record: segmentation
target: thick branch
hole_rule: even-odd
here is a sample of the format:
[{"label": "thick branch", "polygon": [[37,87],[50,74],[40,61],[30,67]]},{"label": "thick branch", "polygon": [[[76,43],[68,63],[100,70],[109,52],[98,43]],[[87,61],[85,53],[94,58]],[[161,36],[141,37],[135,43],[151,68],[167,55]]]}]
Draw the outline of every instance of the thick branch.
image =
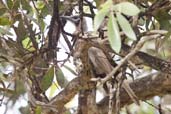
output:
[{"label": "thick branch", "polygon": [[[149,76],[144,77],[136,80],[132,83],[130,83],[130,85],[133,90],[137,96],[140,100],[146,100],[152,98],[152,97],[157,95],[160,96],[171,93],[171,75],[159,73],[157,74],[152,74]],[[127,104],[129,104],[133,102],[128,95],[124,89],[121,89],[120,96],[121,105],[122,107]],[[101,113],[102,112],[103,114],[107,114],[108,110],[108,104],[109,98],[107,97],[106,96],[103,100],[98,103],[98,107]],[[114,99],[114,103],[115,101],[117,99]]]},{"label": "thick branch", "polygon": [[67,102],[69,102],[78,92],[79,91],[85,89],[92,89],[96,87],[94,86],[95,84],[91,82],[87,82],[90,80],[88,80],[83,76],[79,76],[81,77],[78,77],[74,79],[66,86],[64,90],[63,90],[53,99],[52,100],[50,104],[55,105],[59,111],[60,110],[61,110]]},{"label": "thick branch", "polygon": [[[130,84],[131,87],[140,100],[146,100],[151,98],[154,96],[158,95],[160,96],[171,93],[171,75],[165,74],[152,74],[149,76],[138,79],[131,83]],[[82,77],[77,77],[70,82],[63,91],[62,91],[52,100],[51,104],[55,105],[58,108],[56,109],[60,109],[63,108],[66,103],[70,101],[70,99],[74,97],[74,95],[76,95],[79,90],[84,89],[90,89],[94,88],[94,84],[90,83],[88,83],[88,79],[86,82],[84,78]],[[107,114],[108,110],[108,97],[105,97],[102,101],[98,103],[98,110],[104,114]],[[122,90],[121,88],[121,94],[120,99],[121,97],[121,106],[132,103],[132,101],[123,88]],[[157,89],[154,89],[155,88]],[[115,102],[115,99],[114,100]]]}]

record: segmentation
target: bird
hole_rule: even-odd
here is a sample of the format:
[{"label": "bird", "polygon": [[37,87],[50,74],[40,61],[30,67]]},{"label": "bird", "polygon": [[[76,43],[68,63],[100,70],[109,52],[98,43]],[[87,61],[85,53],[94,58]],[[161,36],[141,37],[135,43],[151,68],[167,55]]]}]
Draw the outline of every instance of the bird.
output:
[{"label": "bird", "polygon": [[[88,54],[90,59],[92,63],[97,76],[101,74],[105,74],[106,75],[110,73],[113,69],[113,67],[105,54],[102,50],[96,47],[90,47],[88,51]],[[129,83],[124,81],[122,84],[122,86],[125,90],[129,96],[134,102],[135,103],[138,105],[139,105],[139,101],[137,97],[134,92],[129,85]],[[116,79],[118,82],[118,79],[116,75]],[[116,73],[119,74],[119,72]]]}]

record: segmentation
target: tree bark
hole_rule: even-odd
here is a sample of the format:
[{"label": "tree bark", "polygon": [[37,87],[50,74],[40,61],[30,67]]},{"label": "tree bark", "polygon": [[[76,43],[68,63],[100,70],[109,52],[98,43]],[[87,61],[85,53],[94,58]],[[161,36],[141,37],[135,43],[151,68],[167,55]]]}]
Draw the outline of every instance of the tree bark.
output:
[{"label": "tree bark", "polygon": [[[138,79],[131,83],[130,84],[131,87],[139,99],[143,101],[146,100],[147,100],[157,95],[158,96],[162,96],[166,94],[171,94],[171,75],[162,73],[158,73],[156,74],[152,74],[148,76]],[[107,114],[108,112],[108,102],[109,98],[107,96],[98,103],[98,110],[104,114]],[[125,106],[123,105],[128,105],[132,103],[132,101],[124,89],[122,88],[120,93],[121,93],[120,99],[121,103],[121,107]],[[113,99],[115,104],[115,100],[117,99]]]},{"label": "tree bark", "polygon": [[[157,95],[158,96],[162,96],[166,94],[171,94],[171,75],[169,74],[159,73],[157,74],[152,74],[148,76],[140,78],[130,83],[130,86],[133,90],[139,99],[143,101],[151,98]],[[84,77],[77,77],[70,82],[63,91],[62,91],[52,100],[51,104],[55,105],[58,108],[56,109],[60,109],[62,107],[74,97],[79,90],[84,89],[91,89],[95,88],[94,84],[90,83],[87,83],[91,81],[86,81],[82,78]],[[103,99],[98,103],[97,102],[97,107],[100,113],[107,114],[108,110],[108,102],[109,100],[107,96]],[[132,103],[133,102],[128,95],[124,89],[121,89],[121,94],[120,98],[121,102],[121,106],[128,105]],[[115,99],[113,99],[114,101],[115,103]]]}]

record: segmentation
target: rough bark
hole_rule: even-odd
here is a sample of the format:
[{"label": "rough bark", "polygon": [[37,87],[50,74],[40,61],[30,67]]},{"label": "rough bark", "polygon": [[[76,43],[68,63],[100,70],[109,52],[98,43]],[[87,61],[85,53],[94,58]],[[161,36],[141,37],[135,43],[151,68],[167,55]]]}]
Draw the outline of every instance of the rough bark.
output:
[{"label": "rough bark", "polygon": [[[162,73],[158,73],[160,74],[152,74],[148,76],[138,79],[131,83],[130,84],[131,87],[137,96],[140,100],[146,100],[152,98],[152,97],[157,95],[160,96],[171,93],[171,75]],[[82,78],[84,77],[78,77],[74,79],[73,79],[64,90],[59,93],[51,103],[56,105],[57,107],[57,109],[59,109],[65,105],[70,99],[74,97],[74,96],[79,90],[88,88],[89,89],[95,88],[88,80],[86,81]],[[107,114],[108,110],[108,97],[106,97],[98,103],[98,110],[104,114]],[[123,107],[125,105],[133,103],[132,102],[132,101],[124,89],[121,89],[121,97],[120,95],[121,105]],[[114,101],[115,103],[115,99],[113,99]]]},{"label": "rough bark", "polygon": [[[159,74],[152,74],[146,77],[145,77],[138,79],[131,83],[130,84],[131,87],[139,99],[143,101],[151,98],[157,95],[158,96],[162,96],[166,94],[171,94],[171,75],[162,73],[157,73]],[[106,114],[108,113],[108,97],[106,97],[98,103],[98,107],[101,113]],[[121,97],[120,95],[121,106],[127,105],[132,103],[132,101],[128,95],[123,88],[122,90],[121,88]],[[113,99],[114,101],[117,99]]]}]

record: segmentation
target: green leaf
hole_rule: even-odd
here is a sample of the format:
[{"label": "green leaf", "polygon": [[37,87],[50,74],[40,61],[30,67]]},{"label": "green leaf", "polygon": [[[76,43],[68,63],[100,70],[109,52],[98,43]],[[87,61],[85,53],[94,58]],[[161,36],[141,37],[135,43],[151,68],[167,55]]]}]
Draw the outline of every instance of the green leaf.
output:
[{"label": "green leaf", "polygon": [[21,106],[19,109],[19,110],[21,114],[30,114],[30,106],[28,105],[24,106]]},{"label": "green leaf", "polygon": [[113,14],[114,13],[110,13],[108,24],[107,26],[108,32],[107,32],[110,45],[115,52],[119,53],[119,52],[121,48],[121,40],[119,32],[119,29],[117,24],[116,19]]},{"label": "green leaf", "polygon": [[[44,17],[46,17],[49,13],[49,11],[47,7],[45,5],[41,10],[41,11],[40,15]],[[61,7],[61,6],[60,5],[60,7]],[[61,11],[61,10],[60,9],[60,11]]]},{"label": "green leaf", "polygon": [[108,0],[103,4],[101,5],[102,9],[105,8],[110,8],[112,6],[113,2],[112,0]]},{"label": "green leaf", "polygon": [[37,9],[42,9],[45,5],[44,1],[37,1]]},{"label": "green leaf", "polygon": [[99,28],[105,17],[108,13],[109,12],[109,8],[104,8],[100,10],[99,10],[97,14],[95,15],[94,22],[94,29],[95,31]]},{"label": "green leaf", "polygon": [[66,79],[61,69],[59,68],[57,69],[56,78],[58,83],[61,87],[65,87],[68,81]]},{"label": "green leaf", "polygon": [[21,0],[22,8],[28,11],[32,11],[32,7],[30,5],[28,0]]},{"label": "green leaf", "polygon": [[12,23],[9,19],[8,17],[0,17],[0,25],[4,25],[2,26],[6,25],[10,25]]},{"label": "green leaf", "polygon": [[25,90],[24,85],[23,87],[24,83],[24,82],[20,80],[17,80],[16,83],[16,88],[15,93],[19,95],[24,94],[25,94],[26,91]]},{"label": "green leaf", "polygon": [[112,0],[107,0],[101,7],[101,8],[97,13],[95,16],[94,21],[94,29],[95,31],[99,28],[105,17],[109,12],[110,8],[112,5]]},{"label": "green leaf", "polygon": [[126,37],[127,35],[129,39],[130,38],[132,40],[136,40],[136,36],[129,22],[122,14],[118,13],[116,13],[117,19],[118,22],[121,28],[126,35]]},{"label": "green leaf", "polygon": [[165,10],[162,9],[157,11],[155,12],[157,13],[153,14],[155,18],[159,23],[160,24],[160,28],[166,30],[171,31],[171,15]]},{"label": "green leaf", "polygon": [[52,97],[56,90],[60,88],[59,87],[58,83],[52,83],[52,85],[50,87],[49,97]]},{"label": "green leaf", "polygon": [[113,10],[118,11],[121,13],[122,13],[129,16],[133,16],[137,15],[140,11],[138,7],[135,5],[131,3],[127,2],[124,2],[120,3],[116,5],[113,6]]},{"label": "green leaf", "polygon": [[41,81],[41,85],[40,83],[41,87],[41,89],[44,91],[46,91],[52,84],[54,76],[54,69],[55,71],[54,66],[53,66],[51,67],[50,67],[48,71],[46,73]]},{"label": "green leaf", "polygon": [[11,0],[7,0],[6,3],[7,1],[7,5],[9,9],[12,9],[13,5],[13,1]]},{"label": "green leaf", "polygon": [[18,10],[18,9],[20,6],[20,1],[19,0],[15,0],[14,3],[13,10]]},{"label": "green leaf", "polygon": [[38,18],[38,26],[40,27],[41,31],[44,31],[46,25],[45,24],[44,20],[40,18]]},{"label": "green leaf", "polygon": [[35,110],[36,114],[41,114],[42,110],[43,109],[39,106],[37,106],[36,108],[36,112]]},{"label": "green leaf", "polygon": [[32,43],[29,37],[25,38],[23,41],[22,39],[22,43],[23,47],[31,52],[35,51],[35,48],[34,48]]},{"label": "green leaf", "polygon": [[0,16],[2,16],[5,12],[6,14],[7,9],[5,8],[0,8]]},{"label": "green leaf", "polygon": [[32,46],[30,39],[28,37],[26,38],[23,40],[22,39],[22,43],[23,47],[27,49],[31,44]]}]

